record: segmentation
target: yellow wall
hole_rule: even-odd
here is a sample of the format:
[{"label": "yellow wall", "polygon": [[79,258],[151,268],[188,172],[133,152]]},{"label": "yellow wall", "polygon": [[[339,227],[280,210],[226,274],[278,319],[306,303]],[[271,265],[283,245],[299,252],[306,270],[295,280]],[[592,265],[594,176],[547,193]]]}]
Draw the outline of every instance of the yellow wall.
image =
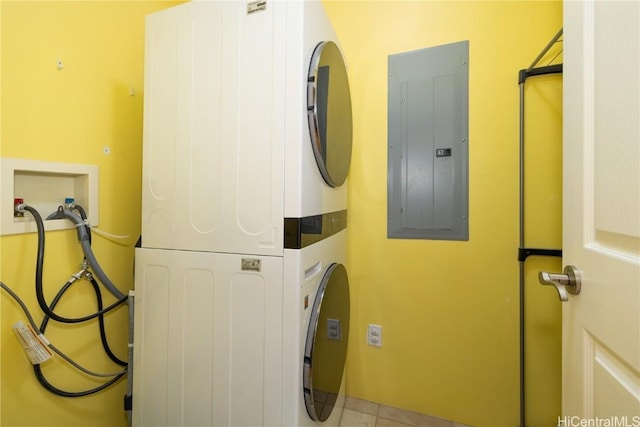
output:
[{"label": "yellow wall", "polygon": [[[144,15],[176,3],[149,1],[46,1],[1,1],[1,126],[0,152],[1,156],[99,165],[100,171],[100,228],[111,233],[131,236],[117,245],[93,234],[94,252],[110,278],[125,292],[132,287],[133,246],[140,232],[140,195],[143,79]],[[126,422],[122,399],[125,392],[123,381],[107,391],[91,397],[68,399],[57,397],[45,391],[35,380],[31,367],[11,331],[11,325],[26,318],[11,299],[3,291],[0,295],[1,323],[0,410],[2,426],[125,426]],[[36,248],[36,234],[1,237],[0,279],[23,297],[39,324],[42,315],[35,301],[33,284]],[[99,349],[97,325],[60,327],[51,322],[46,337],[89,369],[110,372],[119,370]],[[48,232],[46,240],[44,285],[48,301],[79,267],[82,257],[74,231]],[[51,381],[62,389],[79,390],[96,386],[95,382],[77,374],[57,359],[42,366]],[[92,311],[95,305],[87,284],[79,284],[60,305],[60,314],[71,316]],[[107,325],[114,352],[121,358],[126,358],[126,309],[107,316]],[[56,69],[57,59],[62,59],[64,69]],[[113,301],[109,294],[104,300]]]},{"label": "yellow wall", "polygon": [[[528,66],[562,25],[562,2],[410,1],[324,1],[346,56],[351,83],[354,118],[354,150],[349,182],[349,257],[352,292],[352,325],[348,361],[346,394],[477,426],[503,427],[519,425],[518,270],[518,70]],[[470,238],[468,242],[386,239],[387,55],[463,40],[470,40],[469,165]],[[543,174],[530,180],[531,196],[543,201],[538,207],[545,220],[528,220],[529,246],[556,247],[560,246],[561,172],[561,76],[527,82],[528,104],[538,105],[528,110],[528,140],[543,154],[530,160],[529,169]],[[555,425],[560,411],[560,304],[553,290],[538,285],[535,276],[538,267],[559,270],[558,260],[530,260],[527,265],[528,367],[527,426]],[[383,348],[366,346],[366,326],[371,323],[383,325]]]},{"label": "yellow wall", "polygon": [[[0,427],[2,426],[2,384],[1,369],[0,372]],[[0,327],[0,370],[2,365],[2,353],[1,348],[3,332],[3,328]],[[2,280],[2,245],[0,241],[0,280]],[[0,69],[2,69],[2,57],[1,53],[2,39],[2,31],[0,31]],[[1,135],[2,123],[2,102],[0,102],[0,135]],[[0,296],[0,326],[2,325],[2,300]],[[1,30],[2,16],[2,4],[0,0],[0,28]],[[2,79],[2,75],[1,70],[0,72],[0,96],[1,98]],[[1,137],[0,138],[0,158],[2,153],[1,148]]]},{"label": "yellow wall", "polygon": [[[352,86],[354,114],[354,153],[349,185],[350,275],[352,286],[352,336],[348,363],[347,392],[351,395],[479,426],[513,426],[518,424],[518,264],[515,256],[518,243],[518,100],[517,71],[527,66],[561,25],[561,2],[330,1],[326,4],[346,54]],[[170,3],[149,2],[41,2],[1,1],[1,156],[99,164],[101,229],[132,236],[120,247],[95,236],[93,248],[108,273],[123,291],[132,287],[133,242],[139,233],[142,105],[143,16]],[[470,242],[386,240],[386,67],[387,55],[466,39],[470,41]],[[123,383],[95,397],[72,400],[54,397],[40,388],[8,327],[25,316],[1,293],[0,419],[3,426],[125,426],[122,408]],[[532,156],[530,196],[545,208],[528,215],[529,246],[559,246],[561,86],[556,75],[528,82],[528,141],[537,146]],[[553,290],[536,285],[535,272],[539,269],[559,270],[559,262],[533,259],[527,263],[528,335],[528,426],[554,425],[559,413],[559,325],[560,307]],[[22,295],[40,319],[32,290],[35,235],[2,237],[0,247],[0,279]],[[74,272],[81,257],[73,231],[48,233],[44,285],[53,292]],[[95,330],[49,326],[49,338],[93,369],[113,369],[96,350]],[[46,371],[63,387],[80,388],[88,384],[55,360]],[[124,312],[108,319],[116,353],[125,356]],[[365,336],[367,323],[383,325],[383,348],[366,347]],[[82,310],[90,303],[84,285],[71,295],[65,313]],[[64,70],[55,70],[56,59],[63,59]]]}]

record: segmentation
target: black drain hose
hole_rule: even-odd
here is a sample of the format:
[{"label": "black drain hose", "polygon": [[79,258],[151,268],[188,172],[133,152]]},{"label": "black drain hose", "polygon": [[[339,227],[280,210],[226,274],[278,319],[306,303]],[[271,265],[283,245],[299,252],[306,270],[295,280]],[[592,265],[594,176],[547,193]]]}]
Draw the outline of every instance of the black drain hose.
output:
[{"label": "black drain hose", "polygon": [[[50,319],[65,323],[80,323],[91,319],[98,318],[101,339],[102,345],[108,357],[115,363],[121,366],[128,366],[127,362],[120,360],[112,351],[107,341],[103,315],[127,301],[128,297],[123,294],[114,286],[100,267],[90,247],[90,232],[83,219],[84,211],[80,207],[81,217],[68,210],[64,210],[60,207],[57,212],[48,217],[65,218],[71,219],[76,225],[80,242],[85,255],[85,259],[105,286],[119,300],[104,309],[100,288],[97,281],[87,272],[84,277],[92,284],[96,296],[98,311],[90,315],[79,318],[68,318],[57,315],[53,310],[62,297],[75,281],[81,277],[75,276],[63,286],[49,306],[44,297],[42,277],[43,273],[45,238],[45,232],[42,218],[36,209],[27,205],[22,205],[17,208],[27,211],[32,214],[36,223],[38,235],[35,282],[37,300],[40,307],[45,314],[39,330],[43,334]],[[105,389],[126,375],[126,370],[116,375],[108,381],[97,387],[85,391],[71,392],[60,389],[50,383],[45,377],[39,364],[33,366],[35,375],[39,383],[47,390],[57,395],[65,397],[81,397],[96,393]]]}]

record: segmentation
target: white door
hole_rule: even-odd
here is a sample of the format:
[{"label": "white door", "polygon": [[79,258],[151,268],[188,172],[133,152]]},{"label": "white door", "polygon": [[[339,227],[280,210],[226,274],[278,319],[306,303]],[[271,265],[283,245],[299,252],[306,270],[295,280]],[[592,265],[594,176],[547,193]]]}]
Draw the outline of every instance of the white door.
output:
[{"label": "white door", "polygon": [[571,295],[563,307],[563,413],[559,420],[559,426],[588,425],[640,426],[640,108],[640,1],[596,1],[565,1],[564,12],[564,211],[563,232],[564,264],[576,266],[582,273],[582,289],[580,295]]}]

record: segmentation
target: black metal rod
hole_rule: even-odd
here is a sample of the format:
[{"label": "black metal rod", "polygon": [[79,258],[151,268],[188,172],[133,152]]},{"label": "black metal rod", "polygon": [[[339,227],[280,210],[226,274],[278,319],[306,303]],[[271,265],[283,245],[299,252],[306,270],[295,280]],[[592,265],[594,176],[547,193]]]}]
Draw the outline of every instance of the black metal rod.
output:
[{"label": "black metal rod", "polygon": [[[528,68],[519,72],[519,111],[520,115],[519,132],[519,249],[518,259],[519,263],[519,340],[520,362],[520,427],[525,427],[525,307],[525,297],[524,293],[525,277],[525,260],[528,255],[545,255],[558,256],[556,250],[532,249],[525,249],[525,212],[524,208],[525,194],[525,94],[524,85],[527,78],[532,76],[562,73],[562,64],[536,67],[538,63],[563,34],[562,27]],[[531,251],[523,256],[523,251]]]},{"label": "black metal rod", "polygon": [[[525,318],[524,313],[525,309],[524,292],[524,262],[519,262],[519,348],[520,358],[519,365],[520,373],[519,377],[520,387],[520,427],[525,427],[525,342],[524,338]],[[525,166],[524,157],[524,141],[525,137],[524,129],[525,99],[524,80],[519,83],[520,95],[520,103],[519,107],[520,115],[519,140],[519,239],[519,247],[523,247],[525,238],[525,229],[524,194],[525,188],[524,184],[525,178],[524,170]]]},{"label": "black metal rod", "polygon": [[518,83],[523,83],[527,78],[536,76],[554,74],[562,74],[563,70],[563,64],[557,64],[553,65],[545,66],[528,70],[520,70],[519,75],[519,79]]},{"label": "black metal rod", "polygon": [[524,261],[530,256],[543,256],[558,257],[562,257],[562,249],[549,249],[527,248],[519,248],[518,253],[518,261]]},{"label": "black metal rod", "polygon": [[544,56],[549,50],[559,39],[562,36],[563,32],[563,28],[561,28],[558,33],[554,36],[541,52],[532,63],[527,70],[528,71],[532,70]]},{"label": "black metal rod", "polygon": [[519,327],[520,325],[519,331],[520,341],[519,339],[520,365],[519,377],[520,385],[520,427],[525,427],[525,338],[525,301],[524,294],[525,272],[525,264],[522,260],[519,264]]}]

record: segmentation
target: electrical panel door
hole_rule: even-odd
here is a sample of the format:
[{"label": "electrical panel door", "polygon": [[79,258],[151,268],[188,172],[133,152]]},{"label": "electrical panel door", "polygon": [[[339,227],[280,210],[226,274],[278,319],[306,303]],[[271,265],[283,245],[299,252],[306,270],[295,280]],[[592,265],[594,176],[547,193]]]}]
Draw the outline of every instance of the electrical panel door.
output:
[{"label": "electrical panel door", "polygon": [[468,240],[468,41],[389,56],[388,95],[388,236],[392,238],[412,238],[458,240]]}]

